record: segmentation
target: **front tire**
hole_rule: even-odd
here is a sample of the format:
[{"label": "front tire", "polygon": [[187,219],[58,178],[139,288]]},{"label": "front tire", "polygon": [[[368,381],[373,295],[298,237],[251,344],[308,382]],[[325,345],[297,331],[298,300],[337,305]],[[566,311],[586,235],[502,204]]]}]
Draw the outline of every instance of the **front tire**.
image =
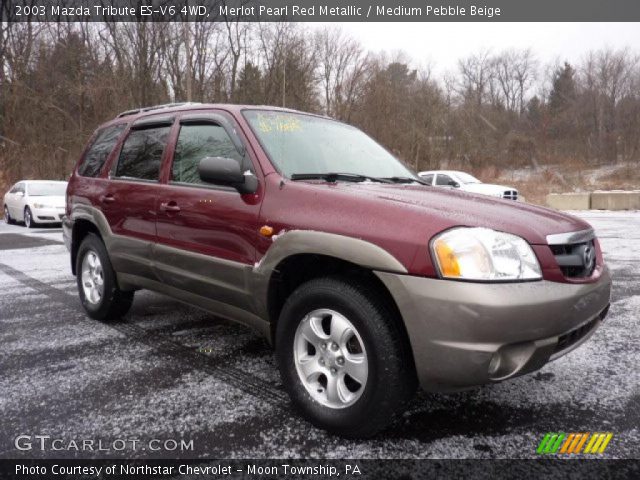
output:
[{"label": "front tire", "polygon": [[94,234],[89,233],[82,242],[79,248],[76,260],[76,274],[79,296],[83,307],[90,317],[97,320],[106,321],[119,319],[127,313],[133,302],[134,292],[127,292],[119,289],[116,276],[111,264],[107,251],[101,239]]},{"label": "front tire", "polygon": [[5,204],[4,209],[4,219],[7,224],[11,225],[15,224],[15,220],[11,218],[9,211],[7,206]]},{"label": "front tire", "polygon": [[32,229],[30,228],[35,228],[37,227],[37,223],[33,220],[33,216],[30,207],[26,206],[24,212],[24,222],[26,227]]},{"label": "front tire", "polygon": [[412,360],[395,311],[377,292],[376,288],[365,283],[354,283],[340,277],[327,277],[309,281],[298,288],[287,300],[282,310],[276,332],[276,354],[283,383],[288,390],[294,404],[314,425],[344,437],[365,438],[374,435],[389,425],[415,391],[416,381]]}]

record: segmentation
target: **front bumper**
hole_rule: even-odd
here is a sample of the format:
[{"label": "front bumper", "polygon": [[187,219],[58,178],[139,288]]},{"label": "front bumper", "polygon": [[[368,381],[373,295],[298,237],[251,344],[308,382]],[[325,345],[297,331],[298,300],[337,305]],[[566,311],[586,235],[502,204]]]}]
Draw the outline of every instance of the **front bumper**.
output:
[{"label": "front bumper", "polygon": [[65,212],[64,207],[58,208],[55,207],[51,208],[37,208],[33,207],[32,210],[32,214],[33,220],[37,223],[41,224],[50,223],[61,223]]},{"label": "front bumper", "polygon": [[418,378],[423,389],[433,391],[453,391],[491,382],[500,381],[537,370],[550,361],[567,353],[581,344],[596,330],[606,315],[610,301],[611,279],[606,266],[597,282],[586,284],[573,284],[544,281],[494,284],[452,281],[380,272],[375,272],[392,294],[404,320],[413,352]]}]

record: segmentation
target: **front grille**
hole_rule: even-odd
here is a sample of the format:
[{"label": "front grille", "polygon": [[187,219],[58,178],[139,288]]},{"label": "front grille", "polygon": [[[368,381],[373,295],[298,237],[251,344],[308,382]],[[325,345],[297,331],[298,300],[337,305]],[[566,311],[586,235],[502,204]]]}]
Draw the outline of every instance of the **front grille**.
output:
[{"label": "front grille", "polygon": [[562,245],[549,245],[559,266],[565,277],[572,278],[583,278],[591,276],[596,264],[596,254],[595,245],[593,240],[581,243]]},{"label": "front grille", "polygon": [[578,342],[583,338],[595,327],[601,316],[599,316],[591,321],[563,335],[558,338],[558,342],[555,348],[554,354],[560,352],[569,348]]},{"label": "front grille", "polygon": [[504,191],[502,197],[505,199],[513,200],[517,200],[518,198],[518,192],[514,190],[506,190],[508,191]]}]

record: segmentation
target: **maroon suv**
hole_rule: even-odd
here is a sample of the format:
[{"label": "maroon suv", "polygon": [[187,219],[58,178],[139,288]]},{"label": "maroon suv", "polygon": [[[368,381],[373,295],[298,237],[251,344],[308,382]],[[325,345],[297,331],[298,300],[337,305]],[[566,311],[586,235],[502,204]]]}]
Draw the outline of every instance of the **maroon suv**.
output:
[{"label": "maroon suv", "polygon": [[69,180],[64,233],[82,304],[90,317],[105,321],[123,316],[131,306],[135,289],[148,288],[252,327],[275,345],[280,373],[294,403],[315,424],[344,436],[369,436],[386,426],[418,386],[431,391],[445,391],[505,380],[535,370],[582,344],[602,322],[609,306],[611,280],[592,228],[580,219],[551,210],[473,194],[430,187],[372,139],[354,127],[323,117],[279,108],[230,105],[184,104],[128,111],[97,129]]}]

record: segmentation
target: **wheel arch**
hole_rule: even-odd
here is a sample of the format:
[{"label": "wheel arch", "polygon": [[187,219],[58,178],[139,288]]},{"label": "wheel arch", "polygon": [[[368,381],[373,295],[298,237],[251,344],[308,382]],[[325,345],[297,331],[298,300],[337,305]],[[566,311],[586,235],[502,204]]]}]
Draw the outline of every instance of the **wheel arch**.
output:
[{"label": "wheel arch", "polygon": [[80,245],[84,239],[89,233],[93,233],[99,237],[100,239],[104,241],[101,233],[99,229],[92,221],[85,218],[79,218],[74,221],[72,229],[71,246],[70,254],[71,256],[71,265],[72,273],[76,276],[76,266],[77,256]]},{"label": "wheel arch", "polygon": [[301,284],[312,279],[327,276],[339,276],[359,282],[385,301],[393,312],[401,332],[410,357],[413,362],[413,353],[411,349],[408,334],[398,307],[391,293],[381,280],[374,274],[375,270],[399,273],[407,273],[407,269],[390,253],[378,246],[364,240],[323,232],[301,231],[289,231],[274,239],[274,243],[260,262],[256,264],[253,271],[254,275],[256,298],[263,299],[258,308],[269,321],[271,326],[271,341],[273,342],[279,316],[287,297]]},{"label": "wheel arch", "polygon": [[271,342],[275,345],[275,335],[281,311],[289,295],[297,288],[304,283],[317,278],[330,277],[335,277],[343,279],[348,282],[354,282],[361,286],[377,300],[382,300],[393,313],[393,317],[390,321],[395,322],[402,338],[402,342],[406,357],[412,362],[407,367],[415,373],[415,361],[408,333],[399,308],[390,291],[373,270],[342,259],[325,255],[307,253],[293,255],[282,260],[271,276],[267,296],[267,307],[270,323]]}]

